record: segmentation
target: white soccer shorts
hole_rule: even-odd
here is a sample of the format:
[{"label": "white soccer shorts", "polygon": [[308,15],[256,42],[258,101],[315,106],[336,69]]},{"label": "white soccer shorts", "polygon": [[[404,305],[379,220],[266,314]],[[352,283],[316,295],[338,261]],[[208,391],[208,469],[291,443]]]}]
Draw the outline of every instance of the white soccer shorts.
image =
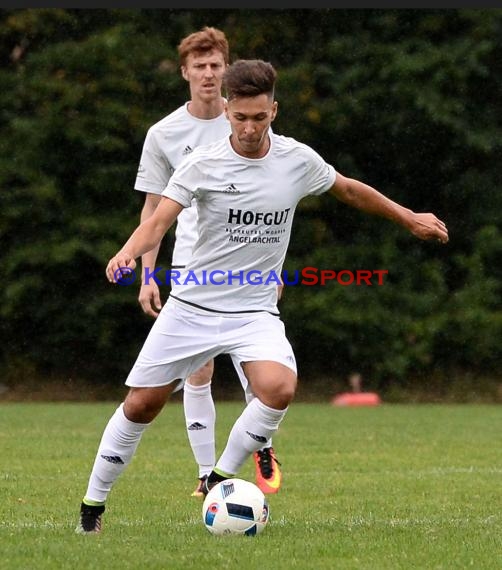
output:
[{"label": "white soccer shorts", "polygon": [[232,314],[211,313],[169,298],[152,327],[126,381],[126,385],[132,387],[154,387],[166,385],[181,379],[185,379],[212,358],[223,353],[230,354],[234,363],[269,360],[280,363],[297,372],[294,352],[286,337],[284,325],[280,318],[267,312]]}]

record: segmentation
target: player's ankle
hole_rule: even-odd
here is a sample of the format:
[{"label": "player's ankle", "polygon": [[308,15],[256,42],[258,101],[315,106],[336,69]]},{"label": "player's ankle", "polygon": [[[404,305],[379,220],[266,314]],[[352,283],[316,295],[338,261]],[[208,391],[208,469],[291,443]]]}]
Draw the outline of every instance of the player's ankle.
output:
[{"label": "player's ankle", "polygon": [[218,483],[234,476],[231,474],[226,473],[217,468],[213,469],[209,475],[207,480],[209,484],[216,483]]}]

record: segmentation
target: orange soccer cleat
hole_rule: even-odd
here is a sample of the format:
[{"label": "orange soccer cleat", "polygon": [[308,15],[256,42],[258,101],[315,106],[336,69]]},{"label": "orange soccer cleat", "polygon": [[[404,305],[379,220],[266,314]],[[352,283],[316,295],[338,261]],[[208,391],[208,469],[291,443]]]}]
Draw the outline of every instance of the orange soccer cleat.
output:
[{"label": "orange soccer cleat", "polygon": [[269,447],[257,451],[253,455],[255,463],[256,475],[256,484],[264,494],[273,494],[278,492],[281,486],[282,479],[282,475],[280,467],[280,463],[277,459],[273,447]]}]

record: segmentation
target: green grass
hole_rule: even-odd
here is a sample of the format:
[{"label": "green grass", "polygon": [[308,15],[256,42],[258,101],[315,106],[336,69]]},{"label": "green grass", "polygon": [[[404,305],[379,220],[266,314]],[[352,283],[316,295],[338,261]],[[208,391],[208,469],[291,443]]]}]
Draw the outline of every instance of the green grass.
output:
[{"label": "green grass", "polygon": [[[325,404],[293,403],[275,439],[275,447],[283,466],[284,480],[280,493],[269,497],[271,520],[262,534],[256,537],[213,537],[202,525],[200,500],[189,496],[194,487],[196,472],[184,429],[181,403],[169,403],[145,435],[132,463],[118,480],[109,497],[101,536],[79,536],[74,533],[79,507],[103,427],[117,405],[113,403],[8,403],[0,405],[0,562],[1,570],[170,569],[374,569],[452,569],[501,570],[502,562],[502,407],[485,405],[386,405],[376,408],[335,408]],[[221,450],[230,426],[242,407],[240,403],[218,402],[218,444]],[[253,464],[248,461],[239,476],[254,481]]]}]

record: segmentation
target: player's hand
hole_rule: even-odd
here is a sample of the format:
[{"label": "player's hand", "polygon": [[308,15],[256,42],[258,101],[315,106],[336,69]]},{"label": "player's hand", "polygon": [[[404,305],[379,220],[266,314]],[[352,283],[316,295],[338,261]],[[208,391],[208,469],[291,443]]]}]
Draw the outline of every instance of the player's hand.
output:
[{"label": "player's hand", "polygon": [[159,288],[155,282],[147,284],[143,284],[140,289],[138,300],[145,314],[146,314],[156,319],[162,307]]},{"label": "player's hand", "polygon": [[136,267],[136,263],[134,258],[126,252],[118,252],[115,256],[110,259],[106,268],[106,275],[110,283],[117,283],[124,276],[124,272],[125,268],[132,270]]},{"label": "player's hand", "polygon": [[413,213],[410,228],[411,233],[420,239],[427,240],[435,239],[442,243],[446,243],[449,241],[448,230],[444,222],[440,220],[432,213]]}]

